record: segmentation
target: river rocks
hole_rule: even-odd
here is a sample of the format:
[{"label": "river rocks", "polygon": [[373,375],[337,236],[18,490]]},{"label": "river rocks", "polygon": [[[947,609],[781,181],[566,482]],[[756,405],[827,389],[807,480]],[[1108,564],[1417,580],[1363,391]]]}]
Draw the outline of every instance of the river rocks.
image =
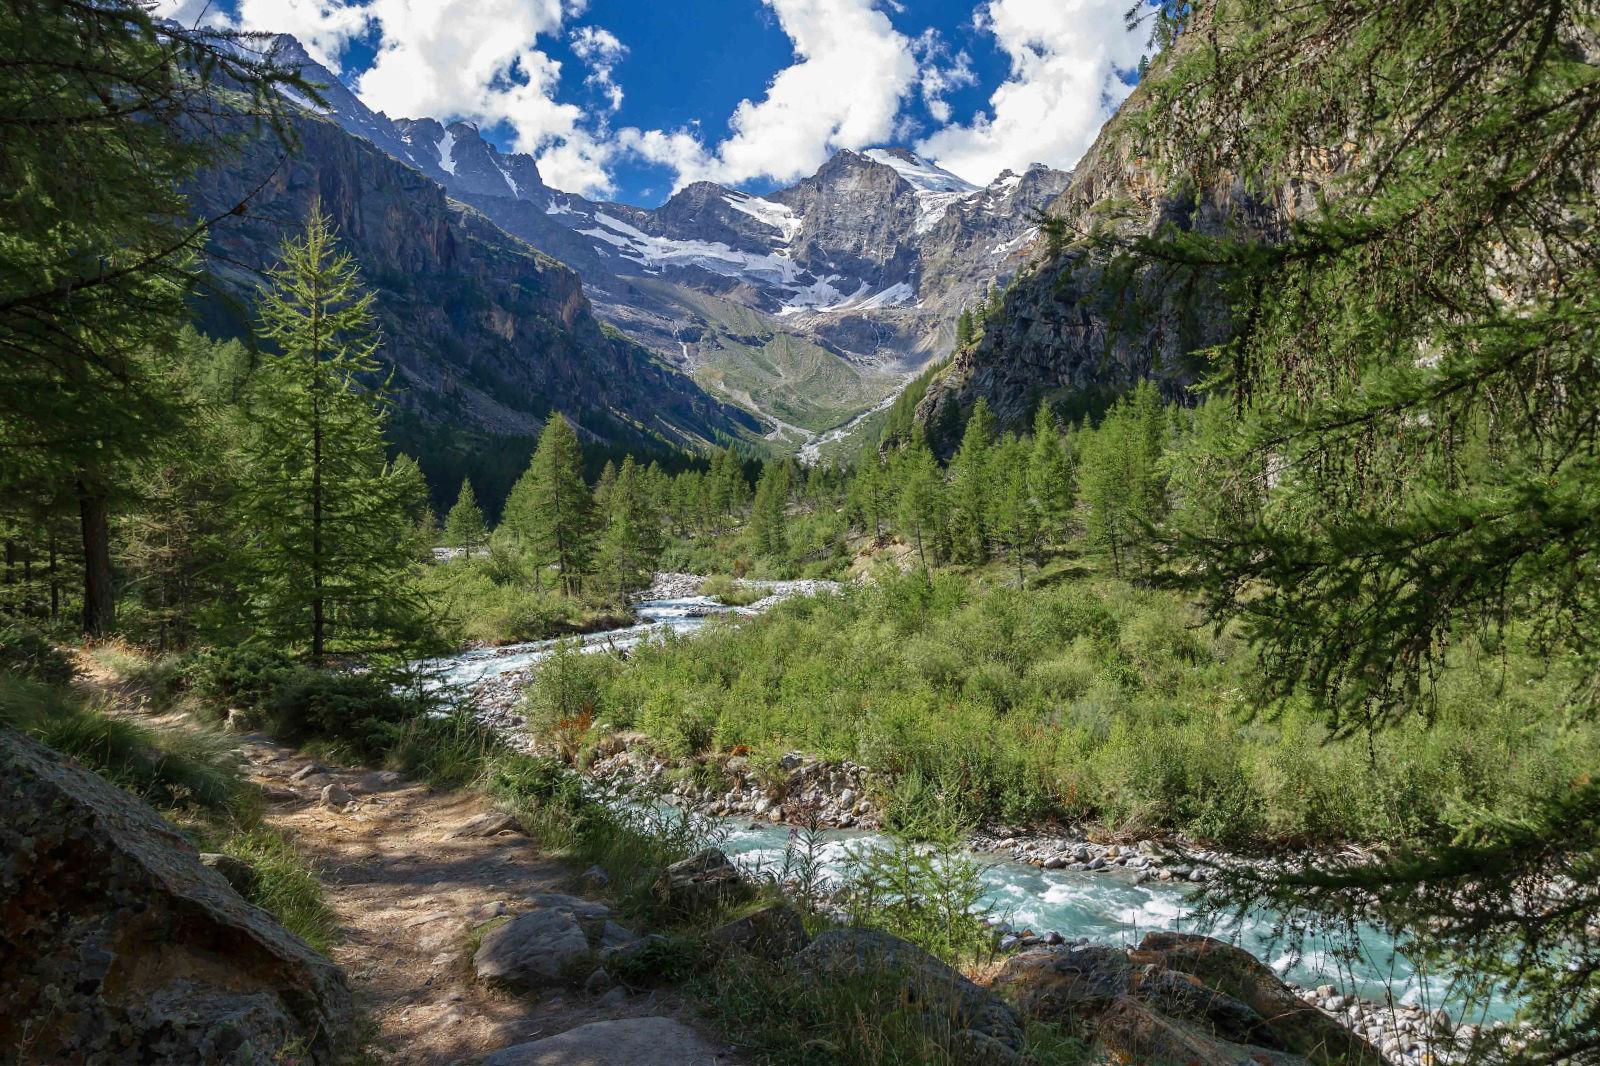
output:
[{"label": "river rocks", "polygon": [[788,905],[775,904],[724,925],[709,934],[708,939],[711,944],[722,948],[734,947],[760,958],[777,961],[795,954],[805,948],[811,940],[799,913]]},{"label": "river rocks", "polygon": [[668,913],[684,916],[696,914],[717,907],[739,902],[749,896],[751,890],[737,869],[719,849],[706,848],[690,857],[670,866],[659,876],[652,889],[654,897]]},{"label": "river rocks", "polygon": [[542,893],[529,897],[525,904],[534,908],[487,932],[473,958],[474,973],[480,980],[518,990],[527,990],[579,982],[592,968],[591,963],[595,955],[620,949],[638,940],[637,935],[611,920],[609,909],[603,904],[557,893]]},{"label": "river rocks", "polygon": [[482,1060],[482,1066],[638,1066],[647,1062],[653,1066],[711,1066],[732,1060],[731,1054],[707,1041],[678,1021],[659,1017],[646,1017],[597,1022],[575,1028],[559,1035],[503,1049]]},{"label": "river rocks", "polygon": [[290,1052],[307,1064],[340,1060],[355,1028],[350,994],[338,969],[241,897],[175,830],[139,800],[15,732],[0,729],[0,970],[0,1048],[26,1048],[29,1060],[270,1063]]},{"label": "river rocks", "polygon": [[1022,1045],[1020,1021],[1012,1008],[953,969],[911,943],[878,930],[855,928],[825,931],[794,958],[799,970],[825,981],[879,979],[896,983],[908,1001],[947,1017],[953,1029],[973,1029],[1014,1050]]},{"label": "river rocks", "polygon": [[1382,1066],[1383,1058],[1368,1042],[1302,1001],[1270,968],[1242,949],[1212,938],[1193,934],[1161,931],[1147,934],[1131,956],[1135,962],[1189,975],[1207,987],[1230,996],[1247,1005],[1268,1021],[1272,1032],[1285,1048],[1307,1056],[1315,1063]]}]

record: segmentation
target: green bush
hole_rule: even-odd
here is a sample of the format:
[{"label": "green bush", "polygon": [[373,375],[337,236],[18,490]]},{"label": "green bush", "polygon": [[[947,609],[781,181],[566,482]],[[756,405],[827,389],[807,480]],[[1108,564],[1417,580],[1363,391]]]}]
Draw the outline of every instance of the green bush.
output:
[{"label": "green bush", "polygon": [[260,707],[274,691],[297,675],[302,668],[282,650],[243,644],[236,647],[215,648],[194,656],[185,670],[188,685],[202,707],[209,708],[213,714],[220,714],[230,707],[249,709]]},{"label": "green bush", "polygon": [[49,684],[67,684],[75,677],[76,670],[71,660],[43,635],[28,627],[18,624],[0,627],[0,671],[6,671]]},{"label": "green bush", "polygon": [[260,705],[274,736],[294,745],[314,741],[331,742],[348,751],[358,760],[378,762],[403,735],[403,727],[426,709],[418,700],[398,693],[383,676],[300,669],[266,695]]}]

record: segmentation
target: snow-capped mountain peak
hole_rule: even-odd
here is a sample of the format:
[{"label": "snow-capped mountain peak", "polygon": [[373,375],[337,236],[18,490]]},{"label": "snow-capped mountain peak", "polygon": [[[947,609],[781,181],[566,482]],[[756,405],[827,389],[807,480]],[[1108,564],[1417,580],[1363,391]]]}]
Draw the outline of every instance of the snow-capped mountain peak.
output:
[{"label": "snow-capped mountain peak", "polygon": [[944,193],[969,193],[977,191],[981,188],[903,148],[891,147],[870,149],[861,154],[873,161],[892,168],[919,192]]}]

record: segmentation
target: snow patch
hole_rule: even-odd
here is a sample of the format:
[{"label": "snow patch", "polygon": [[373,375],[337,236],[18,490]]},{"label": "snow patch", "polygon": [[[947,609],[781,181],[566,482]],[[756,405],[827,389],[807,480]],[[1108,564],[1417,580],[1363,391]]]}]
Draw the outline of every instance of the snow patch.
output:
[{"label": "snow patch", "polygon": [[938,223],[953,203],[985,191],[931,162],[907,153],[892,152],[884,149],[869,149],[863,154],[873,161],[894,169],[914,189],[918,203],[918,216],[913,230],[918,233],[926,232]]},{"label": "snow patch", "polygon": [[453,157],[454,134],[447,129],[437,146],[441,168],[453,177],[455,173],[455,164]]},{"label": "snow patch", "polygon": [[797,236],[803,226],[802,222],[788,206],[736,191],[728,190],[725,198],[730,207],[754,218],[766,225],[781,232],[783,243],[788,244]]},{"label": "snow patch", "polygon": [[570,206],[570,204],[562,201],[555,197],[551,197],[545,209],[546,214],[551,215],[571,214],[576,215],[580,213]]},{"label": "snow patch", "polygon": [[495,167],[501,174],[510,189],[512,196],[515,198],[520,196],[520,188],[497,157],[493,159]]}]

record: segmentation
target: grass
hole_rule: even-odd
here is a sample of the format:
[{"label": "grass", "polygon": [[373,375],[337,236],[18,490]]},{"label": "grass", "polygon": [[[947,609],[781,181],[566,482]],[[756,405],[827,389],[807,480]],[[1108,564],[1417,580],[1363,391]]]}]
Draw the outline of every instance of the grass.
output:
[{"label": "grass", "polygon": [[488,558],[460,559],[422,567],[417,577],[418,591],[440,614],[442,636],[456,646],[465,643],[492,645],[541,640],[628,625],[632,617],[614,604],[563,595],[553,587],[554,574],[542,576],[540,589],[535,590],[532,577],[509,552],[492,552]]},{"label": "grass", "polygon": [[759,619],[710,625],[694,638],[643,647],[599,681],[595,724],[645,730],[664,748],[686,756],[749,746],[756,761],[791,748],[862,762],[884,773],[888,815],[906,829],[935,796],[973,819],[1020,821],[1056,817],[1090,821],[1117,835],[1176,830],[1235,846],[1436,837],[1452,833],[1452,812],[1473,808],[1514,813],[1526,798],[1572,780],[1600,761],[1600,733],[1592,726],[1567,727],[1555,710],[1568,680],[1513,644],[1504,653],[1466,637],[1437,686],[1433,726],[1419,720],[1361,744],[1332,744],[1319,716],[1295,701],[1262,715],[1250,653],[1229,634],[1203,630],[1179,595],[1092,576],[1052,575],[1049,586],[1019,590],[942,572],[932,579],[885,574],[875,583],[833,596],[789,601]]},{"label": "grass", "polygon": [[[326,952],[334,925],[314,871],[285,836],[262,823],[258,790],[245,779],[224,738],[206,731],[150,728],[125,717],[109,714],[103,706],[71,689],[0,673],[0,724],[26,734],[161,810],[203,850],[221,851],[248,863],[256,875],[248,900],[273,914],[284,926],[319,951]],[[97,661],[124,674],[121,680],[134,683],[165,671],[124,647],[111,656],[96,653]]]}]

